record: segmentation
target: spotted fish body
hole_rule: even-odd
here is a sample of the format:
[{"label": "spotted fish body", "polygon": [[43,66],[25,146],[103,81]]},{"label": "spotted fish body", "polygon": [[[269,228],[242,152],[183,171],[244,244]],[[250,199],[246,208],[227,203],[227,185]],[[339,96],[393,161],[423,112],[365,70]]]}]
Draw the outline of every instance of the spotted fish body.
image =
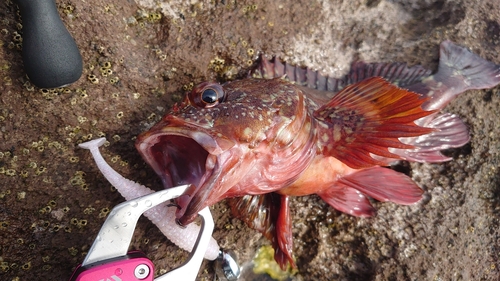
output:
[{"label": "spotted fish body", "polygon": [[253,74],[264,78],[248,78],[223,84],[204,82],[197,86],[156,125],[138,137],[136,147],[145,160],[161,178],[165,188],[189,183],[193,186],[176,201],[180,207],[176,215],[181,224],[191,223],[201,209],[228,198],[234,214],[270,239],[275,249],[275,259],[284,268],[289,263],[294,267],[289,197],[316,194],[335,209],[360,217],[372,216],[376,213],[367,197],[402,204],[410,204],[420,201],[423,191],[405,175],[383,167],[399,160],[426,162],[440,162],[450,160],[439,152],[443,149],[462,146],[469,141],[467,128],[455,114],[438,114],[441,109],[460,93],[466,90],[493,87],[500,82],[500,68],[460,47],[448,41],[442,43],[439,70],[434,76],[420,66],[410,67],[400,63],[380,64],[356,63],[348,75],[340,79],[332,79],[313,71],[263,59]]}]

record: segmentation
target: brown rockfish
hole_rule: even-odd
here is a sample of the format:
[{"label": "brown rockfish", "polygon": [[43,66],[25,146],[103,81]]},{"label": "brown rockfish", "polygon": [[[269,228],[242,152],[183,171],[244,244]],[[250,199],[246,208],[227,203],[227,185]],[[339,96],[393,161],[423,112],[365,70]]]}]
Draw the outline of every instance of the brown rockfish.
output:
[{"label": "brown rockfish", "polygon": [[179,224],[190,224],[201,209],[228,197],[234,214],[259,231],[272,241],[276,261],[284,268],[289,263],[295,267],[292,252],[292,238],[289,197],[316,194],[335,209],[355,216],[366,217],[374,215],[375,211],[368,198],[400,204],[413,204],[421,199],[423,192],[408,176],[385,167],[399,160],[426,162],[440,162],[451,160],[439,152],[444,149],[462,146],[470,140],[467,128],[457,115],[438,112],[459,94],[469,89],[490,88],[500,83],[500,67],[446,40],[441,44],[439,70],[434,74],[420,66],[409,67],[402,63],[354,63],[349,74],[339,80],[324,76],[315,71],[281,63],[278,59],[271,60],[261,59],[259,65],[248,78],[222,84],[205,82],[198,85],[157,124],[137,138],[136,147],[144,159],[162,179],[165,188],[186,184],[193,184],[177,201],[179,208],[176,214]]}]

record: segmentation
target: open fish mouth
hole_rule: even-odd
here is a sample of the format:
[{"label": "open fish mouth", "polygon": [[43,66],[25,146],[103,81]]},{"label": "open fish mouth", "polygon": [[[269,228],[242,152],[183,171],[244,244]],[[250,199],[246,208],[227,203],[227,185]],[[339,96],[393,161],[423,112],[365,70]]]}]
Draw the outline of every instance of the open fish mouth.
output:
[{"label": "open fish mouth", "polygon": [[154,170],[160,177],[165,188],[169,188],[181,185],[188,184],[192,186],[181,196],[175,200],[179,207],[176,214],[177,220],[183,225],[188,224],[196,218],[198,212],[206,206],[206,200],[213,188],[212,188],[221,171],[219,163],[218,156],[226,150],[233,146],[230,141],[226,139],[222,140],[220,136],[213,136],[209,133],[182,129],[175,127],[163,127],[155,131],[156,125],[153,129],[139,136],[136,143],[136,147],[143,158]]}]

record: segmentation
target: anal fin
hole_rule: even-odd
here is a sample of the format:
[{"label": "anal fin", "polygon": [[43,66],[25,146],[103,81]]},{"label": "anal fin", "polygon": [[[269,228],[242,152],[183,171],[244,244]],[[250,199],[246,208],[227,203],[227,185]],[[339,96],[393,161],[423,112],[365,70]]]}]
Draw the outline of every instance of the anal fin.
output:
[{"label": "anal fin", "polygon": [[406,175],[384,167],[373,167],[368,169],[364,169],[340,179],[338,184],[342,184],[357,190],[363,194],[371,197],[379,201],[385,202],[388,201],[404,205],[412,204],[417,202],[422,198],[423,190],[417,185]]},{"label": "anal fin", "polygon": [[355,216],[360,217],[370,217],[375,215],[376,211],[366,196],[364,196],[361,192],[342,183],[336,183],[334,186],[317,194],[322,198],[322,199],[335,209],[344,213]]}]

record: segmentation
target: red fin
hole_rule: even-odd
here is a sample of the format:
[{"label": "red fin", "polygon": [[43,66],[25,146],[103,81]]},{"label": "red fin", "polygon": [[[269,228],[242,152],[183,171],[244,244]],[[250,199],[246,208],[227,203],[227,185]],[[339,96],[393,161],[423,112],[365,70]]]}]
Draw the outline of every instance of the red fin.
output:
[{"label": "red fin", "polygon": [[425,111],[420,107],[426,100],[419,95],[400,88],[379,77],[373,77],[347,87],[333,97],[330,101],[315,112],[314,117],[326,126],[321,128],[317,135],[323,147],[323,153],[335,157],[350,167],[357,169],[369,167],[376,165],[387,165],[387,162],[381,161],[379,157],[374,158],[371,154],[388,158],[401,159],[399,155],[390,152],[387,148],[411,149],[412,145],[402,143],[398,138],[419,136],[432,132],[434,129],[417,126],[414,121],[433,113],[433,111]]},{"label": "red fin", "polygon": [[277,262],[280,266],[282,270],[287,270],[287,263],[289,262],[292,267],[296,269],[296,265],[293,258],[293,239],[292,234],[291,219],[288,196],[282,195],[280,197],[280,208],[278,216],[276,223],[276,233],[278,248],[275,247],[275,253],[274,257]]},{"label": "red fin", "polygon": [[337,210],[354,216],[361,217],[370,217],[375,215],[375,210],[372,206],[369,201],[361,192],[342,183],[336,183],[334,186],[318,194],[321,198],[331,206]]},{"label": "red fin", "polygon": [[393,152],[403,157],[405,160],[421,162],[440,162],[452,160],[450,159],[452,158],[442,155],[440,151],[449,148],[460,147],[466,144],[470,139],[467,127],[459,117],[453,114],[446,113],[441,115],[433,116],[427,126],[436,129],[435,131],[428,134],[417,137],[401,139],[405,143],[410,144],[415,146],[415,149],[395,149]]},{"label": "red fin", "polygon": [[380,201],[390,201],[399,204],[406,205],[416,203],[422,198],[423,190],[418,187],[408,176],[390,169],[381,167],[372,167],[372,168],[361,170],[348,176],[341,178],[338,183],[355,189],[368,196]]},{"label": "red fin", "polygon": [[227,199],[233,215],[246,223],[249,227],[257,230],[263,234],[267,239],[271,241],[275,252],[275,260],[284,271],[289,263],[293,268],[297,268],[293,258],[292,247],[293,246],[290,211],[288,204],[288,197],[274,193],[259,195],[248,195],[241,197]]}]

